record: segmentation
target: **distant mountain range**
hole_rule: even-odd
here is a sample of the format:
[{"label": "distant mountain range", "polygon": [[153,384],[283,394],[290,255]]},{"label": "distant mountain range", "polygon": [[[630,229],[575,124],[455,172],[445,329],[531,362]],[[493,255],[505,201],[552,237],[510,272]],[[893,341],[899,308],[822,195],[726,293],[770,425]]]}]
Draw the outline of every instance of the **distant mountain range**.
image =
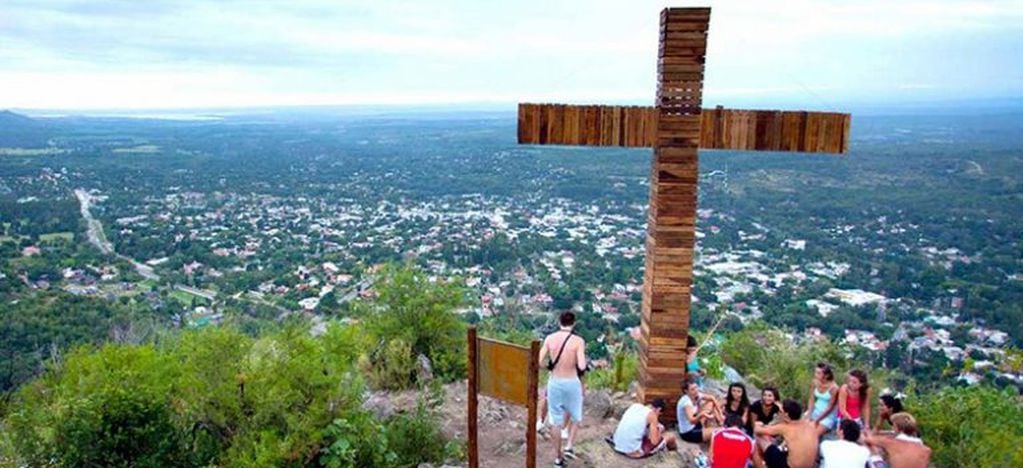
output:
[{"label": "distant mountain range", "polygon": [[48,141],[51,137],[50,125],[45,122],[22,115],[8,110],[0,111],[0,147],[15,147],[32,148],[48,146]]}]

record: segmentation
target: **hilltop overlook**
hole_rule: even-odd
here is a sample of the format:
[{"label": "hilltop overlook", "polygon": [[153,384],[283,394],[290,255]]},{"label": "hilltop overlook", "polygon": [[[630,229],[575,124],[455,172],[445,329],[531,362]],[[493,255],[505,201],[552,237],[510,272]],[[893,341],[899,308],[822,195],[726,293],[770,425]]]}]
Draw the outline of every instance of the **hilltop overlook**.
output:
[{"label": "hilltop overlook", "polygon": [[[279,327],[250,336],[229,325],[158,334],[133,345],[122,341],[141,339],[121,331],[117,343],[79,349],[53,356],[45,374],[5,397],[0,425],[0,462],[32,465],[52,460],[61,465],[108,464],[198,466],[251,464],[285,466],[417,466],[424,463],[461,465],[465,452],[465,369],[464,324],[453,315],[463,297],[451,282],[431,283],[422,272],[406,267],[385,267],[377,281],[378,296],[360,307],[347,323],[332,321],[320,332],[309,320],[290,319]],[[998,391],[986,385],[919,391],[924,382],[909,385],[906,407],[918,416],[925,439],[935,448],[935,466],[1011,466],[1019,461],[1015,447],[1023,433],[1018,392]],[[862,355],[849,345],[824,341],[791,343],[784,332],[761,324],[711,338],[700,359],[708,372],[707,393],[721,397],[725,384],[737,378],[735,369],[745,373],[750,392],[765,384],[777,385],[786,398],[805,399],[815,360],[831,361],[840,371],[862,365]],[[587,374],[587,405],[576,447],[580,466],[676,466],[693,461],[707,446],[682,444],[681,450],[638,461],[625,461],[604,443],[625,407],[634,401],[636,369],[635,342],[627,339],[618,345],[610,365]],[[524,453],[524,409],[484,398],[480,406],[481,454],[488,466],[521,466]],[[517,342],[531,339],[531,334],[483,323],[483,333]],[[872,369],[871,380],[878,388],[899,383],[900,376],[891,370]],[[558,436],[556,431],[548,430],[542,440]]]},{"label": "hilltop overlook", "polygon": [[[518,147],[512,139],[514,122],[509,115],[488,113],[460,116],[295,118],[278,121],[227,117],[221,120],[57,119],[46,127],[56,135],[40,146],[0,140],[0,228],[0,343],[5,443],[14,443],[9,428],[19,400],[56,377],[39,377],[78,344],[129,343],[169,346],[183,330],[228,328],[248,337],[264,336],[293,321],[307,322],[314,335],[332,337],[329,324],[362,320],[382,293],[376,274],[386,262],[412,262],[428,280],[452,284],[453,302],[443,301],[457,323],[477,323],[485,333],[521,339],[551,330],[555,311],[576,310],[591,358],[614,366],[616,349],[638,325],[649,154],[643,150]],[[973,116],[868,116],[856,121],[852,138],[854,153],[841,160],[773,155],[755,158],[724,152],[706,156],[701,174],[693,324],[699,336],[724,316],[719,332],[727,336],[762,322],[785,331],[785,342],[831,342],[861,364],[886,373],[892,388],[917,391],[921,398],[988,398],[987,388],[1019,388],[1022,290],[1019,239],[1023,237],[1018,114]],[[417,355],[363,342],[341,360],[399,359],[398,374],[364,375],[369,389],[419,385],[405,370]],[[433,371],[456,379],[465,362],[456,355],[464,336],[456,333],[439,347],[455,353],[432,361]],[[211,388],[236,389],[240,377],[266,379],[274,372],[259,366],[241,374],[209,374]],[[760,387],[764,365],[708,354],[708,367],[722,359]],[[458,440],[437,443],[434,459],[459,458]],[[233,423],[254,429],[268,423],[249,408]],[[193,414],[184,403],[195,397],[186,393],[170,404],[172,419]],[[18,422],[24,427],[51,427],[73,415],[40,412],[56,419]],[[944,387],[974,385],[978,393],[933,397]],[[299,379],[298,394],[321,399],[314,384]],[[301,430],[320,433],[333,421],[325,415]],[[222,441],[195,454],[206,456],[234,443]],[[101,403],[100,393],[72,397]],[[788,392],[805,392],[802,376]]]}]

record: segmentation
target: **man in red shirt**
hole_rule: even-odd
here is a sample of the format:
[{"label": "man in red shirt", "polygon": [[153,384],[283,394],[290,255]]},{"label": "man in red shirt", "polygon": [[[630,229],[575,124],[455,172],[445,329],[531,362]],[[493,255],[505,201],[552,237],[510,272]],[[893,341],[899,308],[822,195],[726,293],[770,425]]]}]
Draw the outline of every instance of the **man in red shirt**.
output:
[{"label": "man in red shirt", "polygon": [[712,468],[746,468],[754,453],[755,443],[742,429],[744,423],[741,416],[734,414],[729,414],[725,419],[725,428],[715,431],[710,442],[710,460]]}]

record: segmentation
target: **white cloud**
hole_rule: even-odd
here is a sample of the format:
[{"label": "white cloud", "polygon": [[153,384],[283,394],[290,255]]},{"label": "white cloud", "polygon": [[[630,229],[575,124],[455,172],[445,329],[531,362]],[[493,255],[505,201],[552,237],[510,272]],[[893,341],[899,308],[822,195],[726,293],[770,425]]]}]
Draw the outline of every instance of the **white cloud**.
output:
[{"label": "white cloud", "polygon": [[[166,107],[289,103],[390,102],[561,100],[588,102],[633,100],[652,102],[659,9],[673,2],[649,0],[528,0],[493,2],[479,0],[248,2],[163,1],[110,3],[9,0],[0,16],[0,107]],[[1023,56],[1023,0],[987,1],[922,0],[788,1],[713,0],[705,92],[708,100],[786,96],[811,103],[884,95],[1001,92],[1023,94],[1023,64],[1011,58]]]}]

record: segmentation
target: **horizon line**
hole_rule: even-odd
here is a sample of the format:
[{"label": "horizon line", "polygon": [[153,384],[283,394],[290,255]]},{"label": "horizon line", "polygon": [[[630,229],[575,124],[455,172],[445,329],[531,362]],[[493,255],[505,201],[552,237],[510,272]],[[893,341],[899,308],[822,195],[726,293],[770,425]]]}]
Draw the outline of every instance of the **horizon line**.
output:
[{"label": "horizon line", "polygon": [[[450,100],[351,102],[317,103],[261,103],[197,106],[108,107],[24,107],[20,106],[0,107],[0,111],[7,111],[24,114],[29,113],[47,114],[52,113],[82,114],[103,113],[188,112],[229,112],[260,111],[345,108],[360,109],[379,109],[483,108],[475,110],[513,110],[521,103],[560,103],[576,105],[628,105],[653,106],[653,98],[647,102],[637,99],[609,99],[599,100],[560,99],[526,99],[518,101],[498,100]],[[1000,105],[1023,105],[1023,94],[1016,95],[950,99],[918,99],[894,101],[888,100],[851,99],[832,103],[841,106],[875,108],[901,108],[921,106],[972,107],[989,107]],[[764,105],[756,108],[783,108],[798,105],[794,99],[764,99]],[[749,99],[733,99],[744,104],[724,107],[751,108]],[[713,107],[722,104],[705,102],[703,107]],[[806,107],[832,107],[836,106],[815,106],[811,104]]]}]

